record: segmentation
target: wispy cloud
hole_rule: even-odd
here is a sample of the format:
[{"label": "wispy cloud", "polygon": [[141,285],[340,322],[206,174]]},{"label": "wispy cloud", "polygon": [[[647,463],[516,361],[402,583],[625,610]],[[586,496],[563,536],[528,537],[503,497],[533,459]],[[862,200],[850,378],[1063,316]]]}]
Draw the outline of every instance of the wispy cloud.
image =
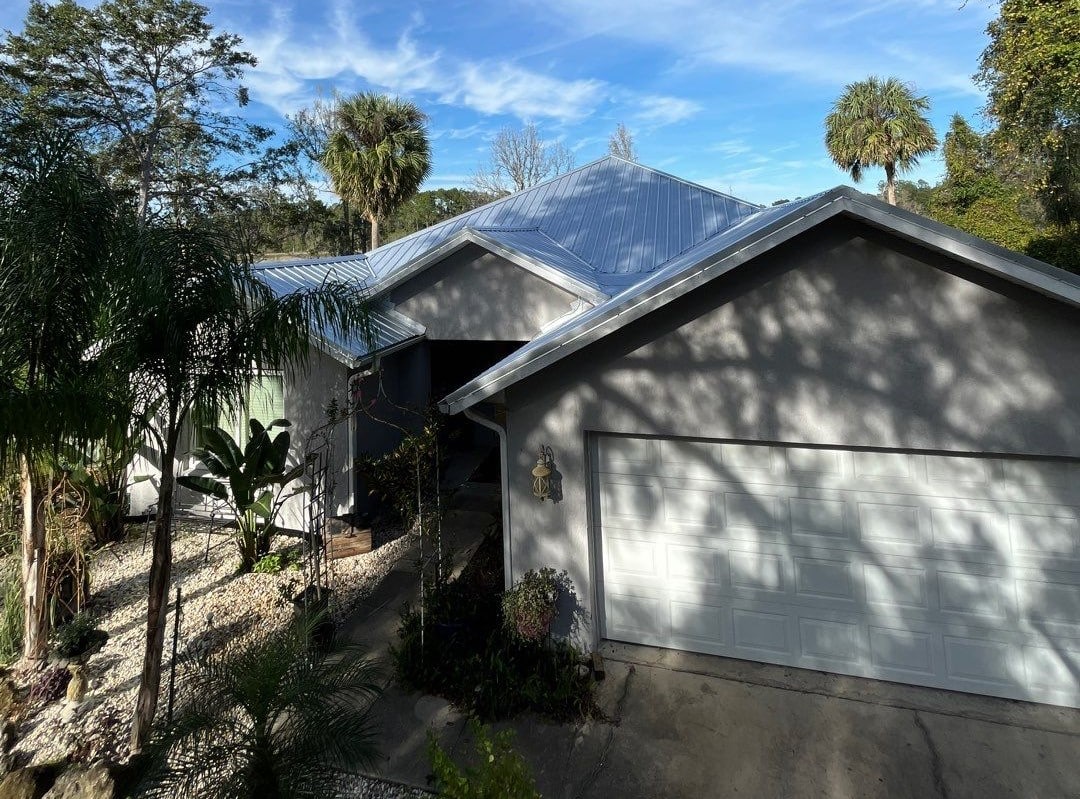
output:
[{"label": "wispy cloud", "polygon": [[484,64],[465,62],[460,65],[455,86],[440,93],[440,101],[460,104],[484,114],[509,114],[527,119],[542,117],[564,120],[578,119],[588,115],[604,94],[604,83],[597,80],[562,80],[533,72],[511,64],[494,62]]},{"label": "wispy cloud", "polygon": [[[872,73],[899,71],[922,88],[964,93],[977,93],[969,77],[973,70],[969,53],[957,53],[954,60],[921,58],[930,50],[948,51],[935,45],[960,26],[980,33],[987,20],[986,9],[972,8],[987,4],[929,0],[815,0],[762,0],[751,7],[736,0],[678,0],[674,5],[653,0],[549,0],[544,5],[574,31],[667,47],[685,67],[706,64],[740,67],[764,74],[783,75],[810,82],[840,85]],[[900,60],[886,58],[888,46],[903,54]]]},{"label": "wispy cloud", "polygon": [[359,82],[399,94],[428,95],[437,102],[464,108],[485,115],[508,115],[524,120],[548,120],[560,123],[576,122],[613,103],[625,104],[637,123],[656,126],[684,120],[699,111],[698,103],[682,98],[632,91],[596,78],[563,78],[529,69],[505,58],[474,59],[458,57],[442,49],[427,47],[415,37],[415,29],[423,24],[422,17],[414,15],[389,46],[374,40],[350,4],[337,0],[327,12],[324,25],[298,24],[293,9],[278,6],[262,28],[245,33],[246,43],[259,59],[259,66],[247,75],[254,98],[282,113],[291,113],[308,102],[311,84],[333,82],[346,91]]},{"label": "wispy cloud", "polygon": [[637,108],[632,120],[646,127],[679,123],[694,116],[702,110],[702,106],[694,101],[678,97],[655,95],[646,95],[639,98],[636,104]]}]

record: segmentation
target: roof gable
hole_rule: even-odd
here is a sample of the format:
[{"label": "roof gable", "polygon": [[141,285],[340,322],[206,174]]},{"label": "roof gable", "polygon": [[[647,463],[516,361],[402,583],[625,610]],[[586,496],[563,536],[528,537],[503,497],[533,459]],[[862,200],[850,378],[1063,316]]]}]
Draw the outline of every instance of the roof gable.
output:
[{"label": "roof gable", "polygon": [[439,408],[454,414],[549,366],[614,331],[828,219],[841,214],[855,218],[1000,277],[1076,307],[1080,307],[1080,277],[892,206],[843,186],[812,197],[763,210],[678,257],[664,267],[619,294],[542,335],[444,399]]}]

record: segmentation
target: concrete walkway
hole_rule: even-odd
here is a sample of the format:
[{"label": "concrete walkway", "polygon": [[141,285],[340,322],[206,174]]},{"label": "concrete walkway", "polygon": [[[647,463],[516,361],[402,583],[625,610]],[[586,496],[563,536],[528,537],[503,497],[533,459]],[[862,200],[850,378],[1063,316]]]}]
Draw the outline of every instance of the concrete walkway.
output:
[{"label": "concrete walkway", "polygon": [[[515,730],[516,747],[533,767],[541,793],[549,799],[584,799],[588,797],[941,797],[1080,797],[1080,711],[968,695],[638,646],[605,644],[606,679],[598,686],[603,719],[559,726],[528,717],[495,727]],[[391,685],[375,707],[383,747],[379,774],[420,788],[428,784],[427,733],[430,728],[459,759],[471,752],[465,720],[441,699],[405,694]],[[405,562],[387,578],[348,633],[383,652],[393,639],[401,605],[416,598],[416,576]],[[475,526],[494,516],[483,498],[465,496],[447,520],[463,541],[478,541]]]}]

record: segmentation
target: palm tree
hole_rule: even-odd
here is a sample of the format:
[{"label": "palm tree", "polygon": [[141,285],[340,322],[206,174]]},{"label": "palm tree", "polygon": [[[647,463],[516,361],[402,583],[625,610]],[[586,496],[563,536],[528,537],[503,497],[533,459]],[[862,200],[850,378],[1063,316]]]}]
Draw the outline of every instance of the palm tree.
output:
[{"label": "palm tree", "polygon": [[108,406],[109,395],[95,361],[87,356],[97,338],[96,323],[120,212],[112,194],[95,172],[89,158],[74,136],[38,123],[7,117],[0,129],[0,367],[0,461],[13,454],[19,465],[23,511],[22,576],[24,591],[23,656],[33,661],[44,656],[49,620],[45,605],[46,534],[44,503],[52,462],[62,443],[86,442],[105,434],[109,425],[125,415]]},{"label": "palm tree", "polygon": [[379,223],[416,193],[431,169],[430,146],[425,127],[427,117],[416,105],[403,99],[372,93],[362,93],[339,102],[336,114],[336,127],[329,139],[323,161],[336,193],[347,203],[355,205],[364,213],[371,225],[371,250],[379,247]]},{"label": "palm tree", "polygon": [[896,205],[896,175],[917,166],[919,157],[936,150],[937,139],[932,126],[923,113],[929,109],[928,97],[914,95],[912,88],[895,78],[880,79],[872,75],[865,80],[849,84],[825,120],[825,143],[831,157],[836,164],[847,171],[856,182],[860,181],[865,167],[883,166],[886,174],[886,200],[891,204]]},{"label": "palm tree", "polygon": [[215,227],[131,227],[129,239],[112,265],[109,297],[102,314],[108,333],[100,357],[129,373],[137,394],[134,417],[161,456],[160,488],[150,571],[145,650],[131,739],[132,751],[138,752],[147,739],[156,712],[172,560],[171,535],[176,478],[176,460],[181,437],[195,407],[235,408],[244,389],[264,369],[281,369],[294,374],[305,369],[318,334],[370,338],[368,301],[360,285],[329,281],[285,296],[276,297],[245,260],[238,259],[231,240]]},{"label": "palm tree", "polygon": [[203,799],[234,797],[264,797],[271,799],[314,797],[329,799],[342,795],[344,776],[373,765],[375,758],[375,730],[370,717],[371,704],[380,691],[377,671],[360,647],[348,646],[328,654],[311,647],[311,640],[320,619],[304,616],[288,628],[253,643],[186,663],[179,673],[179,712],[147,750],[149,767],[138,794],[167,797],[188,796]]}]

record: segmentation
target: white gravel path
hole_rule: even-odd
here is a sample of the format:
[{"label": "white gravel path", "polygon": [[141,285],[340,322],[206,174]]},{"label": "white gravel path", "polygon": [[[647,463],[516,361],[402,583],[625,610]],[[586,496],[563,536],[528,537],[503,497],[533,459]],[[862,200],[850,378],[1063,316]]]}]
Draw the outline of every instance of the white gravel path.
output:
[{"label": "white gravel path", "polygon": [[[124,760],[143,650],[150,546],[143,553],[141,525],[132,529],[129,541],[95,553],[91,568],[92,614],[110,637],[104,648],[90,659],[87,669],[91,687],[76,717],[64,712],[63,702],[54,703],[35,713],[20,726],[15,751],[36,764],[74,756],[86,763],[101,758]],[[174,582],[181,586],[182,600],[180,647],[208,642],[212,646],[236,637],[273,629],[288,623],[292,615],[291,599],[303,585],[301,572],[287,571],[277,574],[235,574],[238,557],[233,543],[215,535],[208,562],[204,562],[207,539],[204,526],[180,521],[174,535]],[[400,536],[370,553],[331,562],[329,572],[335,615],[341,615],[370,593],[409,549],[409,536]],[[418,797],[396,786],[375,781],[358,781],[356,797]],[[164,706],[172,647],[173,616],[170,609],[163,667],[162,705]],[[295,545],[296,539],[280,537],[275,546]]]}]

